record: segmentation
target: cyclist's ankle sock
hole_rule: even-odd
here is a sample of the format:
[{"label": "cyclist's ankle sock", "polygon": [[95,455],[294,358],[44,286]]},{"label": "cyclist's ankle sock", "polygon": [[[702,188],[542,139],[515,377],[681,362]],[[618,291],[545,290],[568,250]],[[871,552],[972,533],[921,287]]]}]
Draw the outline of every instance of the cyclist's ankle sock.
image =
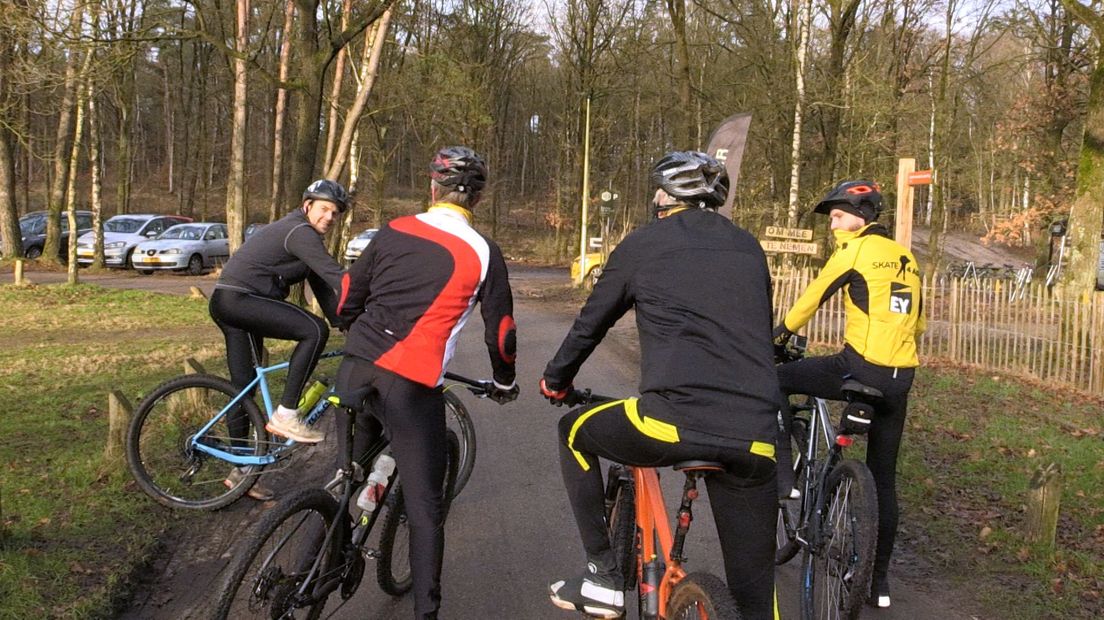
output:
[{"label": "cyclist's ankle sock", "polygon": [[281,404],[276,409],[275,415],[286,420],[294,419],[298,419],[298,411],[295,409],[290,409],[286,407]]}]

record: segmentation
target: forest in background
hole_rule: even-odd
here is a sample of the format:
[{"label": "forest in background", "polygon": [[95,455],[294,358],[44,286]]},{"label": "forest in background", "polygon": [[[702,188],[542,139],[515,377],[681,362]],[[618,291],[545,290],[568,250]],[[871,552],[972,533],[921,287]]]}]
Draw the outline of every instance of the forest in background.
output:
[{"label": "forest in background", "polygon": [[[548,252],[558,259],[572,255],[580,213],[586,101],[591,101],[590,194],[609,188],[620,194],[611,228],[624,232],[648,219],[650,164],[669,149],[702,149],[719,121],[738,111],[754,115],[733,208],[736,221],[755,232],[768,224],[812,226],[811,207],[838,179],[866,177],[880,182],[892,203],[898,157],[916,157],[919,167],[936,169],[936,182],[916,201],[917,222],[932,226],[932,269],[940,262],[940,233],[951,228],[975,230],[993,243],[1034,244],[1045,257],[1049,223],[1070,218],[1075,264],[1095,262],[1101,226],[1100,118],[1100,15],[1074,0],[553,0],[535,3],[512,0],[235,0],[0,0],[0,231],[10,254],[18,215],[39,208],[59,214],[70,205],[108,215],[149,210],[135,195],[139,188],[185,216],[227,221],[236,240],[247,222],[271,220],[295,205],[302,187],[317,176],[335,177],[358,191],[356,219],[378,225],[384,198],[425,198],[426,165],[437,147],[464,143],[486,155],[493,175],[478,216],[493,235],[503,226],[520,226],[547,239]],[[1095,202],[1078,211],[1076,198],[1095,194]]]}]

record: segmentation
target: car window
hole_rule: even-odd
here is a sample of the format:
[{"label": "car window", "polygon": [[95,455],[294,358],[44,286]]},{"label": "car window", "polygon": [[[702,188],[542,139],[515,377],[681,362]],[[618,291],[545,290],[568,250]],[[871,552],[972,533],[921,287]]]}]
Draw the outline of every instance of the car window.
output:
[{"label": "car window", "polygon": [[41,234],[45,232],[46,219],[44,215],[37,215],[33,216],[26,216],[20,220],[21,235]]},{"label": "car window", "polygon": [[147,235],[150,233],[160,233],[165,230],[166,224],[166,220],[161,218],[152,219],[147,226],[141,233]]},{"label": "car window", "polygon": [[203,232],[203,228],[199,226],[181,225],[177,225],[171,226],[158,236],[158,239],[199,240]]},{"label": "car window", "polygon": [[226,226],[222,225],[217,225],[215,229],[217,235],[217,239],[228,239],[228,232]]},{"label": "car window", "polygon": [[89,214],[77,214],[77,220],[78,230],[88,229],[92,228],[92,216]]},{"label": "car window", "polygon": [[206,232],[204,236],[204,240],[215,240],[219,238],[218,233],[217,227],[210,227]]},{"label": "car window", "polygon": [[121,233],[134,233],[139,231],[146,220],[130,217],[121,217],[117,216],[111,218],[105,222],[104,227],[105,231]]}]

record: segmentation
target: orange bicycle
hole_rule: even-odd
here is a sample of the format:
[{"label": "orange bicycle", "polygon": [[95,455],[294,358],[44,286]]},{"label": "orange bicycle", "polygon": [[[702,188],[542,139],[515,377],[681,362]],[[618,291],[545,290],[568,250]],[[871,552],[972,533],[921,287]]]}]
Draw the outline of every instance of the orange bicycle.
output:
[{"label": "orange bicycle", "polygon": [[[611,463],[607,476],[605,510],[611,546],[624,579],[626,591],[639,590],[639,617],[643,619],[698,620],[739,620],[741,616],[736,602],[724,581],[713,574],[699,571],[688,573],[683,569],[685,540],[693,518],[692,505],[699,495],[697,484],[702,478],[725,469],[723,463],[693,460],[673,464],[673,470],[682,472],[686,478],[673,534],[663,497],[657,469]],[[595,403],[614,399],[592,394],[588,390],[574,392],[566,402],[571,405]]]}]

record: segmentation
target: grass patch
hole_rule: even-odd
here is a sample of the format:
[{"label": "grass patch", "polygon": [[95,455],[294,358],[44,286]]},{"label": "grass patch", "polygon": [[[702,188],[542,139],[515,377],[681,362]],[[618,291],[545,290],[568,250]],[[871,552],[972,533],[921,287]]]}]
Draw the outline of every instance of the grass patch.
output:
[{"label": "grass patch", "polygon": [[[919,371],[912,393],[898,479],[902,505],[902,524],[907,538],[923,538],[921,553],[927,551],[942,573],[975,594],[995,618],[1104,618],[1104,455],[1100,414],[1104,400],[1094,396],[983,371],[934,364]],[[1057,462],[1064,472],[1057,549],[1051,550],[1027,543],[1025,505],[1031,476],[1041,464]]]},{"label": "grass patch", "polygon": [[[205,301],[179,296],[81,285],[65,286],[0,287],[0,342],[0,393],[10,407],[0,418],[0,577],[0,618],[111,617],[115,602],[125,595],[131,575],[156,551],[158,538],[174,520],[202,519],[203,515],[175,513],[159,507],[136,488],[122,462],[108,462],[103,455],[107,433],[107,393],[120,389],[134,405],[159,383],[183,372],[183,360],[192,356],[214,374],[226,375],[222,335],[210,319]],[[286,359],[288,346],[274,347],[273,359]]]}]

